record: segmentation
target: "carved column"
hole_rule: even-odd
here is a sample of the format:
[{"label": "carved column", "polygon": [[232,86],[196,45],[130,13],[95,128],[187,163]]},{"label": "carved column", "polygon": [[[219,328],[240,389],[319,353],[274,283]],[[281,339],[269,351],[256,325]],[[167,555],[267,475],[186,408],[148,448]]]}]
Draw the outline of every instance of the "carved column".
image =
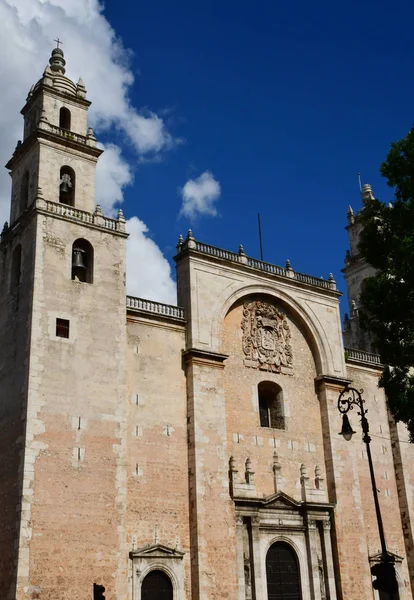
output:
[{"label": "carved column", "polygon": [[315,600],[321,600],[320,581],[318,558],[318,550],[317,537],[318,533],[315,520],[309,519],[307,522],[307,528],[306,535],[307,539],[308,557],[309,579],[311,594],[311,598]]},{"label": "carved column", "polygon": [[323,536],[325,552],[326,570],[325,579],[328,595],[329,600],[337,600],[334,566],[332,550],[331,531],[331,521],[323,521]]},{"label": "carved column", "polygon": [[244,555],[243,532],[243,517],[239,516],[236,516],[236,533],[237,555],[238,582],[238,600],[246,600],[245,580],[244,565]]},{"label": "carved column", "polygon": [[251,520],[252,541],[254,573],[252,579],[252,587],[255,591],[254,600],[261,600],[265,598],[264,591],[267,583],[262,581],[262,561],[260,543],[260,531],[259,533],[260,520],[260,516],[254,516]]}]

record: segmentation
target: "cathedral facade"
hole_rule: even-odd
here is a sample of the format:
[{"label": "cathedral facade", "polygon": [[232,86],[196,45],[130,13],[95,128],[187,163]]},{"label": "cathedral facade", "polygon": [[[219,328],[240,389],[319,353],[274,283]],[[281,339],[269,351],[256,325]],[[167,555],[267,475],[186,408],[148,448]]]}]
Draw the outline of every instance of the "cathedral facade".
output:
[{"label": "cathedral facade", "polygon": [[[358,328],[358,298],[370,268],[358,254],[359,214],[348,213],[349,246],[344,271],[350,298],[350,317],[345,319],[345,349],[339,309],[340,293],[332,276],[325,280],[250,258],[243,251],[231,252],[197,241],[191,232],[176,245],[177,307],[125,295],[126,230],[122,210],[115,219],[105,217],[95,199],[95,168],[100,155],[92,129],[87,127],[88,100],[82,79],[76,84],[66,77],[63,51],[55,48],[42,78],[31,89],[23,110],[24,136],[7,165],[12,179],[10,222],[5,224],[0,243],[0,598],[7,600],[331,600],[386,600],[373,590],[370,568],[380,560],[381,549],[365,445],[361,441],[358,411],[349,414],[356,434],[350,442],[338,435],[342,425],[337,398],[346,385],[362,389],[370,427],[372,455],[388,551],[395,561],[400,600],[414,599],[414,449],[403,426],[393,422],[378,384],[382,366]],[[363,198],[373,192],[365,185]]]}]

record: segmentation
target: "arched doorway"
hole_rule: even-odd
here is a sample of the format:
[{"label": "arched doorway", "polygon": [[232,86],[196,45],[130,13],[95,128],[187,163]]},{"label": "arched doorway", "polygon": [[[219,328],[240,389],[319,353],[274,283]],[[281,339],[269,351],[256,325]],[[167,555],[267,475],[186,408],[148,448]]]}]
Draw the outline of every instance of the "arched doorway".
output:
[{"label": "arched doorway", "polygon": [[295,552],[287,543],[281,542],[276,542],[269,548],[266,559],[267,593],[268,600],[302,600],[300,580],[300,574],[298,560]]},{"label": "arched doorway", "polygon": [[173,589],[171,581],[167,574],[160,570],[154,570],[149,572],[142,582],[141,595],[142,600],[173,600]]}]

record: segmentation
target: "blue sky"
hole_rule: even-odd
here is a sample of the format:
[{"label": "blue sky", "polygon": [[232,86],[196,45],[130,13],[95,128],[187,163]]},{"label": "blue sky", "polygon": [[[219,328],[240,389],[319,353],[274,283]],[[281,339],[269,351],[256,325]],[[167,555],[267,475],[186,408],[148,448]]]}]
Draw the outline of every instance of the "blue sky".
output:
[{"label": "blue sky", "polygon": [[[258,258],[257,212],[261,213],[265,261],[283,265],[288,257],[294,270],[325,277],[333,271],[341,290],[346,291],[340,271],[347,246],[346,215],[348,204],[360,209],[357,173],[361,171],[362,181],[371,183],[377,197],[389,202],[393,194],[379,174],[379,165],[386,156],[390,143],[405,135],[414,122],[412,70],[414,55],[412,32],[414,4],[405,0],[392,4],[383,0],[339,3],[279,2],[235,0],[200,2],[161,0],[149,2],[106,1],[104,8],[95,0],[0,0],[0,14],[6,34],[0,42],[0,76],[6,83],[0,125],[0,154],[4,164],[9,157],[21,132],[21,118],[15,106],[21,107],[30,85],[40,77],[57,34],[62,39],[70,78],[84,77],[92,107],[91,118],[99,139],[107,145],[98,179],[98,201],[110,210],[123,199],[122,208],[130,220],[131,240],[139,241],[129,253],[134,256],[133,294],[171,301],[175,291],[163,254],[171,264],[177,238],[191,227],[197,240],[236,251],[241,242],[247,254]],[[207,172],[219,188],[211,204],[217,215],[204,214],[191,218],[181,210],[183,189],[188,180],[195,180]],[[0,209],[9,202],[9,179],[5,171],[0,177]],[[156,283],[161,276],[167,287],[160,290]],[[150,151],[142,150],[143,140],[149,140]],[[139,121],[138,131],[132,127],[134,119]]]},{"label": "blue sky", "polygon": [[[283,264],[288,257],[295,269],[322,277],[333,271],[342,290],[344,286],[340,273],[347,244],[345,228],[347,206],[360,207],[357,174],[360,170],[363,182],[371,183],[377,196],[387,201],[393,196],[378,172],[391,142],[400,138],[413,124],[413,112],[411,75],[414,55],[412,36],[413,2],[354,2],[279,2],[213,1],[209,2],[167,1],[130,3],[107,0],[105,14],[127,47],[133,49],[132,70],[139,74],[132,91],[135,105],[164,111],[171,131],[186,141],[164,156],[162,162],[140,166],[135,175],[135,185],[126,191],[125,213],[138,212],[167,256],[171,254],[178,235],[192,226],[196,237],[210,244],[235,250],[243,242],[246,253],[258,257],[257,212],[261,212],[265,261]],[[181,201],[177,191],[189,178],[197,177],[208,169],[222,185],[217,217],[201,217],[193,223],[177,215]]]}]

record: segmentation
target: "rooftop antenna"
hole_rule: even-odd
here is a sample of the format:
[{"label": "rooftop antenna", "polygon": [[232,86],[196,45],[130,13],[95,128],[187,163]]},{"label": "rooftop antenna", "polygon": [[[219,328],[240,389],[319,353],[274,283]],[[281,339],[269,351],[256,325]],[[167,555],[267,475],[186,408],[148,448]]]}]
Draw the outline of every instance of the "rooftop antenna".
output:
[{"label": "rooftop antenna", "polygon": [[359,185],[360,193],[362,193],[362,186],[361,179],[361,175],[360,173],[356,174],[358,175],[358,181]]},{"label": "rooftop antenna", "polygon": [[260,260],[264,261],[263,260],[263,252],[262,241],[261,222],[260,217],[260,213],[258,213],[258,229],[259,235],[260,253]]}]

